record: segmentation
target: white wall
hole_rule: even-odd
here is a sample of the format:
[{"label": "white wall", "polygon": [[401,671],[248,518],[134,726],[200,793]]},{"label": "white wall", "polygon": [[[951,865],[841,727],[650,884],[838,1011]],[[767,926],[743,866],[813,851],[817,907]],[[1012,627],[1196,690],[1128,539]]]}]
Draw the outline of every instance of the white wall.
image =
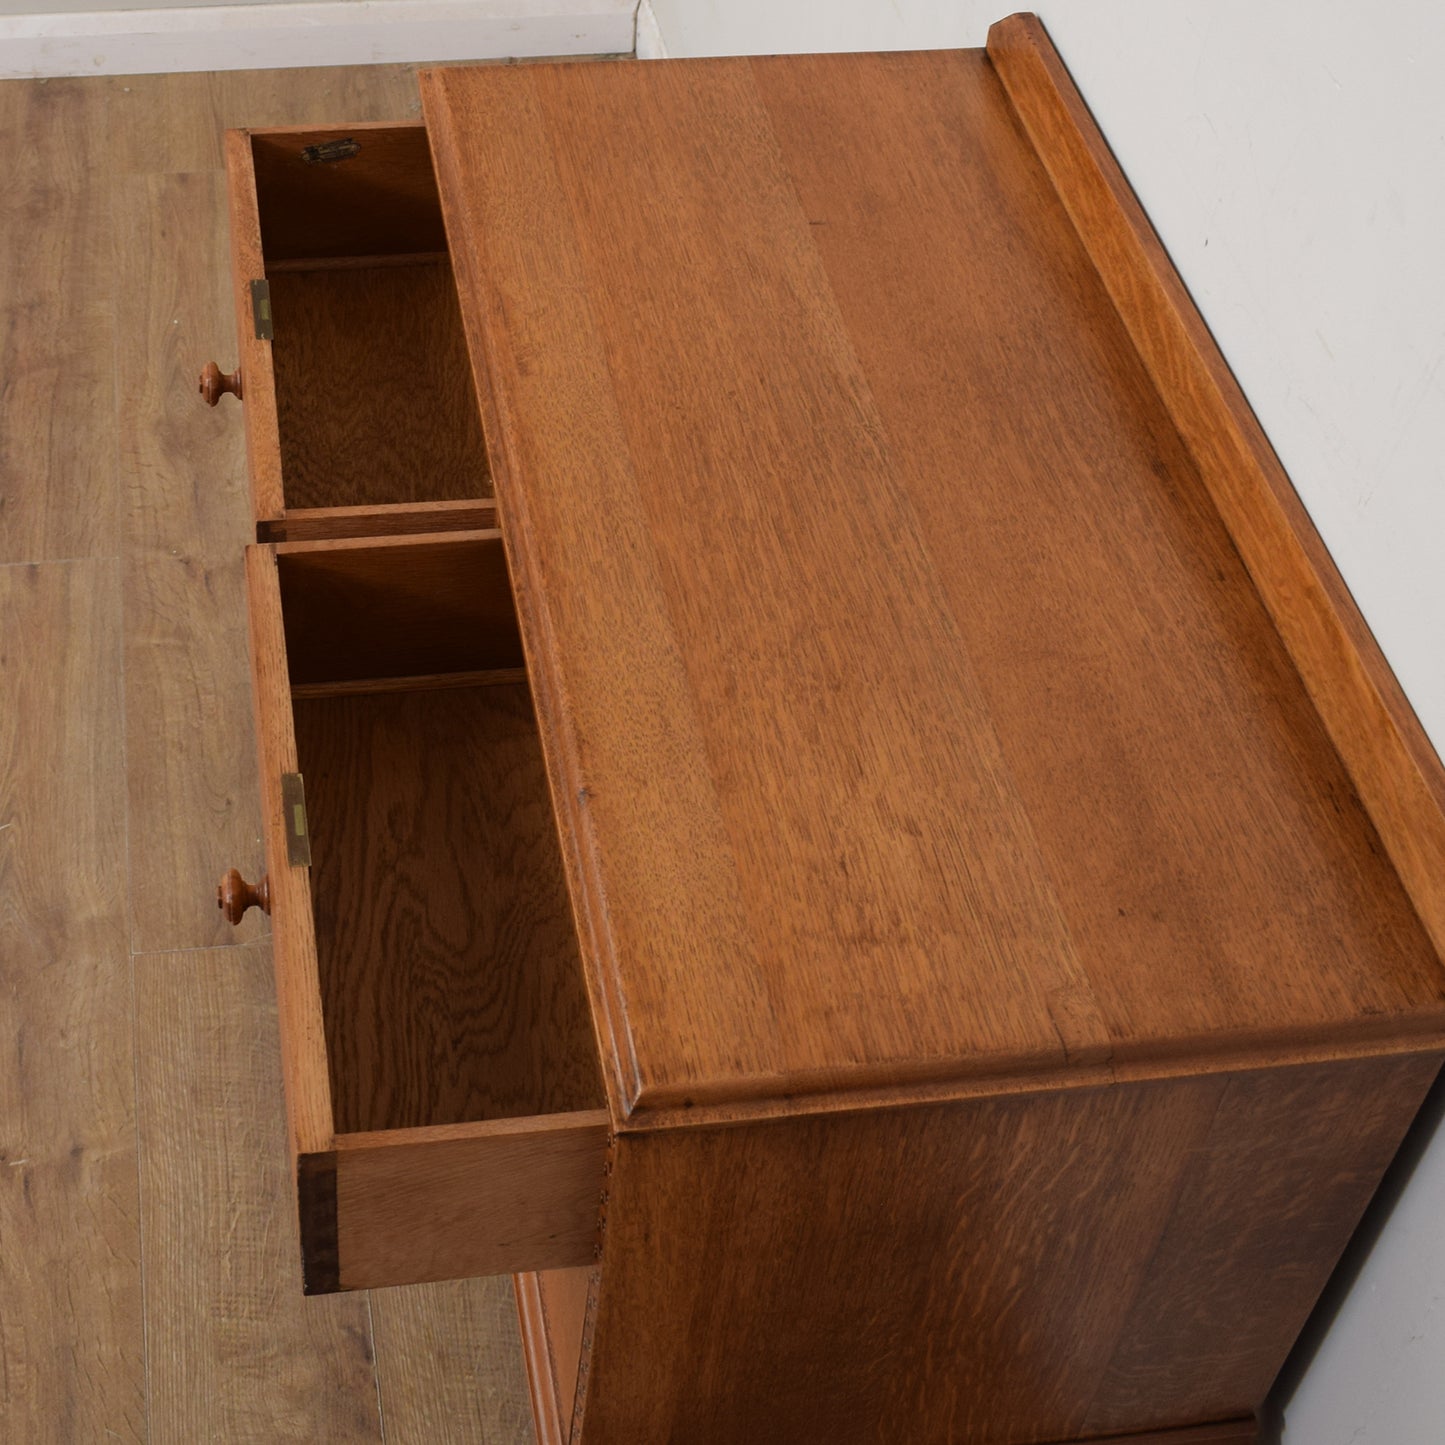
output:
[{"label": "white wall", "polygon": [[[1237,375],[1438,750],[1445,748],[1445,229],[1445,6],[1316,0],[1036,0],[1038,9]],[[1444,1131],[1425,1154],[1312,1359],[1303,1350],[1282,1379],[1286,1445],[1442,1445],[1445,1437],[1445,1284],[1445,1135]],[[650,0],[662,41],[670,55],[980,45],[1005,0]]]}]

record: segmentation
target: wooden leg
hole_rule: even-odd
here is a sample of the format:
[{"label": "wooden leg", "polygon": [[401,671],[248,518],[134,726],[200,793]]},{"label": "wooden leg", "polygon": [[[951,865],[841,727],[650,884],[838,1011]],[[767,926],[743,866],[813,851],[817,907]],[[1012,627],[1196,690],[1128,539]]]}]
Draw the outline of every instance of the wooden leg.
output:
[{"label": "wooden leg", "polygon": [[539,1276],[534,1272],[514,1275],[523,1351],[539,1445],[565,1445],[571,1431],[570,1409],[565,1414],[553,1370]]}]

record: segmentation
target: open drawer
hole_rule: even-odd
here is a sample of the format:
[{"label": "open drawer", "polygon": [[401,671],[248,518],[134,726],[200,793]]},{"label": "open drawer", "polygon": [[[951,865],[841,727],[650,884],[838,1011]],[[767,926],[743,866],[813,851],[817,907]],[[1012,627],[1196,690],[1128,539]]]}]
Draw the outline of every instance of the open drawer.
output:
[{"label": "open drawer", "polygon": [[308,1293],[580,1265],[593,1260],[608,1129],[600,1069],[500,534],[487,530],[384,540],[356,539],[251,546],[247,556],[252,655],[282,1049]]},{"label": "open drawer", "polygon": [[240,358],[239,380],[203,372],[202,391],[214,403],[223,387],[242,396],[255,518],[260,540],[422,533],[492,526],[491,483],[456,290],[424,126],[387,124],[330,130],[257,130],[228,132],[227,151],[235,296]]}]

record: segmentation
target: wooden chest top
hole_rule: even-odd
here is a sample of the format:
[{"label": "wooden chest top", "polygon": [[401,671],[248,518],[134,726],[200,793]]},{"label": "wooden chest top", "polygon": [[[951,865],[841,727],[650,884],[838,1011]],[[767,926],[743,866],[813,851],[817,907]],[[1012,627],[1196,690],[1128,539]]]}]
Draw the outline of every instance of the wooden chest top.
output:
[{"label": "wooden chest top", "polygon": [[[614,1118],[738,1114],[902,1089],[965,1092],[1012,1081],[1347,1053],[1382,1034],[1442,1036],[1445,983],[1429,931],[1443,915],[1420,888],[1439,843],[1439,770],[1292,496],[1260,435],[1254,486],[1305,558],[1279,583],[1259,558],[1284,555],[1227,497],[1236,474],[1200,432],[1188,368],[1203,358],[1224,391],[1219,424],[1254,425],[1192,311],[1181,374],[1145,334],[1118,277],[1168,272],[1147,231],[1121,272],[1080,227],[1095,179],[1068,181],[1047,151],[1047,77],[973,52],[438,70],[424,77],[425,109]],[[1402,865],[1384,794],[1406,813],[1416,863]],[[1311,643],[1316,595],[1338,657]],[[1404,735],[1406,764],[1377,759]]]}]

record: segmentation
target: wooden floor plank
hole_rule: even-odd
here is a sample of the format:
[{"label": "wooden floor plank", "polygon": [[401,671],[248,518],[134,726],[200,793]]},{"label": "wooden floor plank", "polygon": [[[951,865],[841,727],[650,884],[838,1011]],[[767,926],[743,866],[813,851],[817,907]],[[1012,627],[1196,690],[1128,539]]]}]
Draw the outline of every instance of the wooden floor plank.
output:
[{"label": "wooden floor plank", "polygon": [[533,1445],[535,1438],[518,1333],[511,1278],[493,1278],[403,1289],[377,1290],[371,1295],[382,1408],[388,1445]]},{"label": "wooden floor plank", "polygon": [[0,154],[5,155],[5,198],[0,210],[0,463],[0,563],[114,554],[117,460],[111,431],[113,302],[111,289],[110,189],[105,147],[105,93],[91,82],[60,79],[44,82],[0,82]]},{"label": "wooden floor plank", "polygon": [[[222,167],[221,134],[225,128],[302,124],[326,124],[373,120],[416,120],[421,115],[413,65],[390,65],[373,67],[329,67],[120,77],[113,84],[111,117],[116,169],[121,173],[205,171]],[[219,269],[224,270],[224,253],[215,258]]]},{"label": "wooden floor plank", "polygon": [[197,1441],[380,1441],[381,1435],[366,1297],[346,1294],[308,1301],[301,1293],[300,1256],[280,1094],[280,1070],[269,947],[261,943],[249,947],[137,956],[135,963],[138,1104],[152,1441],[189,1445]]},{"label": "wooden floor plank", "polygon": [[[260,858],[239,559],[250,526],[239,413],[230,402],[213,414],[195,396],[195,371],[234,345],[219,134],[224,126],[416,118],[412,67],[0,83],[0,140],[7,156],[6,205],[0,211],[0,558],[0,579],[0,1036],[9,1041],[0,1068],[0,1441],[380,1439],[367,1299],[303,1300],[300,1291],[267,955],[257,914],[240,932],[220,931],[211,891],[218,868]],[[393,1440],[522,1440],[529,1417],[508,1287],[479,1282],[394,1295],[379,1309]]]},{"label": "wooden floor plank", "polygon": [[138,952],[227,945],[251,939],[264,930],[265,920],[254,910],[237,929],[227,924],[216,906],[216,881],[233,865],[254,879],[264,868],[250,703],[241,552],[212,562],[181,554],[149,553],[126,558],[124,576],[128,788],[131,846],[132,941]]},{"label": "wooden floor plank", "polygon": [[142,346],[116,345],[116,428],[124,477],[127,754],[132,876],[132,947],[141,952],[230,944],[255,935],[261,925],[254,914],[238,933],[227,926],[214,905],[214,882],[230,866],[254,870],[261,860],[240,555],[251,532],[241,417],[234,401],[211,411],[198,396],[195,377],[205,359],[230,355],[234,345],[228,281],[224,182],[219,172],[190,175],[125,177],[117,182],[116,275],[121,336],[144,338]]},{"label": "wooden floor plank", "polygon": [[142,1440],[145,1434],[130,977],[125,928],[125,868],[118,568],[111,560],[0,567],[0,1040],[0,1410],[0,1439],[20,1442]]},{"label": "wooden floor plank", "polygon": [[124,536],[128,549],[233,556],[252,536],[241,404],[228,397],[216,408],[207,407],[198,393],[198,374],[209,359],[231,367],[235,348],[232,294],[227,270],[228,230],[224,175],[214,171],[194,174],[122,177],[115,182],[117,322],[115,415],[124,490]]}]

